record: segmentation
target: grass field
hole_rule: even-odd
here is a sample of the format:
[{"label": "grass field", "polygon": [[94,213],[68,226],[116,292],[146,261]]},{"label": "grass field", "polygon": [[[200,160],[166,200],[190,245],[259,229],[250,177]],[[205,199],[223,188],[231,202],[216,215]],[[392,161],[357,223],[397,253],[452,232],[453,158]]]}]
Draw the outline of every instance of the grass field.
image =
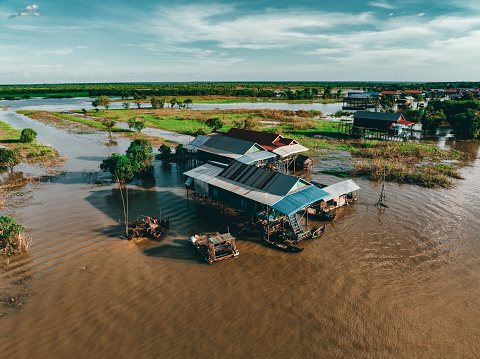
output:
[{"label": "grass field", "polygon": [[17,150],[19,151],[23,162],[34,164],[42,163],[46,165],[50,165],[60,161],[60,158],[58,152],[49,146],[41,144],[35,141],[27,143],[20,142],[20,138],[21,130],[15,129],[8,124],[0,121],[0,144],[10,149]]}]

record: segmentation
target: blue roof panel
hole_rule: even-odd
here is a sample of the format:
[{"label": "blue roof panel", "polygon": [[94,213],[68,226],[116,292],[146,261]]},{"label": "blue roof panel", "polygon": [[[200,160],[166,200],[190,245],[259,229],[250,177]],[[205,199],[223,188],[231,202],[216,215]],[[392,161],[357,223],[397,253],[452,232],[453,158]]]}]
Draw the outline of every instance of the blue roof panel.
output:
[{"label": "blue roof panel", "polygon": [[315,186],[312,186],[305,189],[286,196],[286,197],[282,199],[273,205],[272,208],[288,216],[289,216],[299,211],[305,207],[311,204],[319,201],[331,195],[329,193]]}]

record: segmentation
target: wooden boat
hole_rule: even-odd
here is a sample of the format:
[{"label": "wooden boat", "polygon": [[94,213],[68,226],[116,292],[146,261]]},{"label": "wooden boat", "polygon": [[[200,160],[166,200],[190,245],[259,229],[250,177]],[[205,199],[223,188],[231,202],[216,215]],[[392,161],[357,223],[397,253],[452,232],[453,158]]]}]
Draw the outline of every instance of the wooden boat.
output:
[{"label": "wooden boat", "polygon": [[265,241],[267,244],[277,249],[284,251],[293,253],[297,253],[303,251],[304,248],[300,248],[289,245],[282,243],[279,242]]},{"label": "wooden boat", "polygon": [[220,234],[216,232],[214,233],[207,233],[193,236],[188,240],[198,252],[199,254],[203,256],[206,262],[210,264],[216,261],[219,261],[238,256],[240,252],[236,249],[235,238],[229,233]]},{"label": "wooden boat", "polygon": [[317,238],[324,234],[326,226],[324,225],[316,229],[313,229],[310,231],[311,235],[309,238]]},{"label": "wooden boat", "polygon": [[332,221],[336,218],[336,215],[328,212],[322,211],[324,210],[320,210],[316,212],[315,215],[316,216],[321,220],[325,220]]}]

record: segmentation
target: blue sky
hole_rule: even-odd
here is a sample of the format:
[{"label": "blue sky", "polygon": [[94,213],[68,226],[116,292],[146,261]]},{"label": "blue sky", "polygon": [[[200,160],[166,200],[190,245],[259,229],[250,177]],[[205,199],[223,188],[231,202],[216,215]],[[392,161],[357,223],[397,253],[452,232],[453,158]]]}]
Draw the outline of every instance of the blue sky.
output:
[{"label": "blue sky", "polygon": [[251,81],[480,81],[480,0],[388,0],[354,1],[339,0],[255,1],[114,1],[0,0],[0,84],[88,82]]}]

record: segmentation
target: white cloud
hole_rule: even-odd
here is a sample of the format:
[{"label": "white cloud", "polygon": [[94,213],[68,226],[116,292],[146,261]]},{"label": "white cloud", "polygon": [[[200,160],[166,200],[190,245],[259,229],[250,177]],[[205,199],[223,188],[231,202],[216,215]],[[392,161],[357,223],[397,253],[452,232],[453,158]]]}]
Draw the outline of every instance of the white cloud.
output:
[{"label": "white cloud", "polygon": [[426,15],[425,13],[421,13],[417,14],[418,17],[422,17]]},{"label": "white cloud", "polygon": [[370,6],[379,7],[387,9],[393,9],[396,7],[386,2],[388,1],[385,0],[380,0],[378,1],[371,1],[368,3]]},{"label": "white cloud", "polygon": [[22,10],[19,11],[17,15],[11,15],[10,18],[13,18],[17,16],[40,16],[40,13],[37,11],[39,10],[39,6],[35,4],[28,6]]},{"label": "white cloud", "polygon": [[[216,46],[231,49],[276,49],[287,48],[299,42],[317,41],[325,36],[324,33],[340,26],[355,26],[371,24],[372,18],[371,13],[349,14],[351,13],[299,12],[295,11],[287,12],[265,11],[261,13],[229,19],[230,14],[234,8],[230,6],[226,7],[208,6],[207,5],[170,8],[162,8],[152,23],[151,27],[157,36],[162,37],[163,43],[185,44],[202,41],[207,42],[214,42]],[[219,19],[218,15],[223,15]]]}]

